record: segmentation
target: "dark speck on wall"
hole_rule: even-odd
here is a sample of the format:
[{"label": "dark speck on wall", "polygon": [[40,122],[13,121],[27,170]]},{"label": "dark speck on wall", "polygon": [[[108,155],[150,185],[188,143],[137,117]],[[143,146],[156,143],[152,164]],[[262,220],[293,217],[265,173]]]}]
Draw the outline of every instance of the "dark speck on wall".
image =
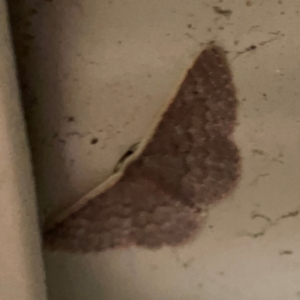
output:
[{"label": "dark speck on wall", "polygon": [[249,46],[247,49],[246,47],[246,51],[249,51],[254,50],[258,47],[256,45],[253,45]]},{"label": "dark speck on wall", "polygon": [[69,116],[68,118],[67,116],[67,121],[71,123],[71,122],[75,122],[75,117],[71,116]]},{"label": "dark speck on wall", "polygon": [[92,144],[93,145],[98,143],[98,138],[92,138],[90,142],[90,144]]},{"label": "dark speck on wall", "polygon": [[289,255],[293,254],[293,251],[289,250],[282,250],[284,251],[280,251],[279,254],[282,255]]},{"label": "dark speck on wall", "polygon": [[230,17],[232,13],[232,10],[228,9],[223,9],[217,6],[214,6],[213,9],[215,13],[228,17]]}]

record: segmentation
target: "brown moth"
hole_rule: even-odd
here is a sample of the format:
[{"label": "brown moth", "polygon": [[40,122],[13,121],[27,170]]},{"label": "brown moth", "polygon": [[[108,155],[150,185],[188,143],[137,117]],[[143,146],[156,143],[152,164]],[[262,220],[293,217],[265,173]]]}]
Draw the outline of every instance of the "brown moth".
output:
[{"label": "brown moth", "polygon": [[135,155],[125,155],[112,177],[71,207],[58,215],[47,224],[44,237],[45,244],[49,249],[73,252],[90,252],[134,245],[138,245],[150,248],[158,248],[164,245],[174,246],[179,245],[193,237],[205,219],[201,212],[209,206],[229,194],[235,186],[240,175],[240,159],[239,152],[233,141],[233,130],[236,123],[237,102],[232,76],[222,48],[210,44],[198,57],[187,73],[176,95],[169,104],[146,141],[131,151]]}]

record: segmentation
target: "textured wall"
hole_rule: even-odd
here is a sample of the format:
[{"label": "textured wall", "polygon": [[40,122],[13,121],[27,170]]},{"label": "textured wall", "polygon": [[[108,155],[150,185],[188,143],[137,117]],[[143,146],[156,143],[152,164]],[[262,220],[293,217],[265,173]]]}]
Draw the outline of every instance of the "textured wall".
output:
[{"label": "textured wall", "polygon": [[235,193],[210,211],[204,228],[194,242],[182,248],[165,248],[156,252],[134,248],[91,255],[46,254],[46,260],[51,300],[88,299],[129,299],[220,299],[293,300],[299,298],[300,262],[299,225],[299,134],[300,127],[299,76],[299,10],[299,2],[294,0],[264,1],[257,0],[243,1],[155,0],[69,1],[27,1],[27,5],[15,6],[15,17],[20,13],[25,17],[17,19],[22,23],[21,45],[26,45],[20,50],[27,57],[21,66],[27,72],[24,76],[23,88],[28,90],[27,117],[29,121],[42,210],[47,213],[75,201],[109,176],[118,160],[129,147],[143,138],[163,105],[174,95],[186,69],[210,40],[215,40],[228,51],[229,63],[233,72],[239,102],[238,123],[235,139],[241,151],[243,169],[241,181]]},{"label": "textured wall", "polygon": [[45,280],[40,247],[39,233],[37,222],[35,196],[32,177],[24,123],[21,113],[14,61],[8,30],[8,23],[4,1],[0,1],[0,119],[0,138],[1,142],[0,153],[0,236],[1,240],[0,253],[0,299],[7,299],[42,300],[46,299],[45,290]]}]

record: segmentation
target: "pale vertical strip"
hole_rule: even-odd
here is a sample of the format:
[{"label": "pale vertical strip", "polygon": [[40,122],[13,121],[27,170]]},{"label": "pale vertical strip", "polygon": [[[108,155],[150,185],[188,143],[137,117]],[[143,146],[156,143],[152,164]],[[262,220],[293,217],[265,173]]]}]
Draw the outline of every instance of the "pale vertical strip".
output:
[{"label": "pale vertical strip", "polygon": [[44,274],[37,221],[34,187],[25,130],[24,122],[22,118],[14,62],[8,27],[8,20],[4,1],[0,0],[0,299],[11,300],[46,300]]}]

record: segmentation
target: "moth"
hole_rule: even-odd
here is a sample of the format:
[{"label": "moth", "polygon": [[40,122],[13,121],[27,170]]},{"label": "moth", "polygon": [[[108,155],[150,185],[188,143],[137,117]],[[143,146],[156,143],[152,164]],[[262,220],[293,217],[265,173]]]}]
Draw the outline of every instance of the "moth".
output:
[{"label": "moth", "polygon": [[229,194],[237,184],[241,171],[241,161],[238,149],[233,140],[233,132],[236,122],[238,102],[231,72],[223,49],[211,43],[201,52],[187,72],[174,98],[170,100],[148,137],[120,161],[115,173],[105,182],[72,206],[59,214],[46,225],[44,236],[45,246],[50,249],[86,253],[136,245],[154,249],[165,245],[174,246],[180,245],[195,237],[205,218],[202,213],[215,203]]}]

